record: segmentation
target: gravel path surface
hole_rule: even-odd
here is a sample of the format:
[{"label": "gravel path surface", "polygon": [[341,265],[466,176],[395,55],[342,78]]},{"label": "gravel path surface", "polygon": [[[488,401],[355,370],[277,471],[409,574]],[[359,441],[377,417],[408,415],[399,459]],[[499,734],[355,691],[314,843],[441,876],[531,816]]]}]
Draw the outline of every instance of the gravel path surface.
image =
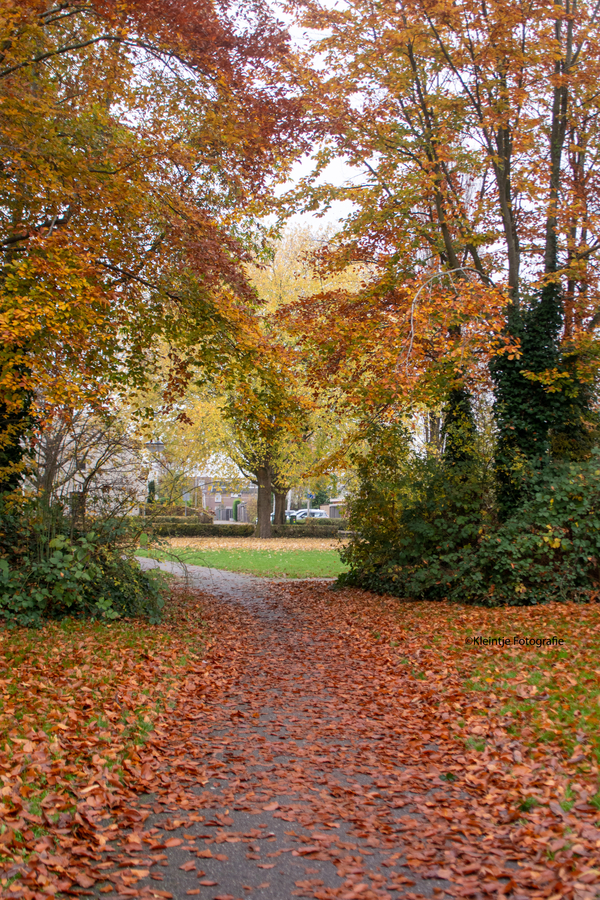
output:
[{"label": "gravel path surface", "polygon": [[[173,734],[166,737],[161,752],[164,791],[140,798],[137,822],[132,819],[133,837],[121,835],[115,861],[119,866],[112,896],[239,900],[244,897],[284,900],[297,896],[325,900],[386,900],[393,897],[431,897],[449,883],[432,871],[425,878],[406,867],[407,857],[425,859],[427,822],[421,811],[434,790],[449,805],[452,788],[422,766],[400,764],[395,751],[403,742],[383,725],[376,699],[365,697],[373,678],[369,660],[346,655],[343,634],[329,623],[315,622],[284,586],[256,577],[189,566],[184,574],[189,585],[207,592],[208,626],[215,637],[190,694],[176,709]],[[182,575],[176,563],[159,563],[160,568]],[[139,559],[144,569],[159,565],[153,560]],[[435,750],[426,737],[422,747]]]},{"label": "gravel path surface", "polygon": [[245,600],[254,603],[263,601],[268,591],[268,586],[272,579],[263,578],[246,574],[175,562],[165,561],[160,562],[149,558],[139,557],[138,562],[143,570],[159,569],[175,575],[191,587],[213,595],[220,598],[230,599],[237,602]]},{"label": "gravel path surface", "polygon": [[[255,896],[269,900],[286,900],[293,897],[388,898],[413,891],[428,897],[444,880],[419,878],[401,866],[403,848],[394,833],[401,827],[408,807],[383,790],[379,768],[372,753],[372,724],[353,702],[353,671],[360,664],[339,657],[339,641],[330,642],[328,628],[320,630],[293,605],[283,603],[272,580],[206,568],[140,558],[143,569],[159,567],[182,577],[189,586],[211,595],[216,605],[212,628],[219,619],[224,626],[210,655],[211,687],[186,714],[181,743],[171,747],[171,805],[157,807],[155,794],[142,799],[140,806],[146,838],[156,829],[146,858],[126,855],[121,862],[122,883],[116,885],[120,896],[238,898]],[[228,654],[229,676],[224,682],[213,680],[215,657]],[[328,674],[334,667],[342,677],[343,693]],[[356,736],[347,731],[348,714],[352,717]]]}]

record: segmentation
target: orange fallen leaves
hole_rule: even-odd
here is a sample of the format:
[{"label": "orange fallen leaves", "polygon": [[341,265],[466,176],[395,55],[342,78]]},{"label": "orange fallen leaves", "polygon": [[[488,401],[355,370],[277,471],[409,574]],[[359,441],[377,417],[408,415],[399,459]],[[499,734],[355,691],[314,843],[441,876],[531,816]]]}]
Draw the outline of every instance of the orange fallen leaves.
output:
[{"label": "orange fallen leaves", "polygon": [[[66,780],[41,756],[31,761],[55,779],[40,798],[26,777],[15,793],[19,806],[4,802],[9,829],[2,836],[13,861],[4,869],[20,875],[16,894],[30,900],[47,895],[41,877],[63,892],[90,879],[104,893],[116,889],[123,896],[146,896],[147,887],[136,886],[142,878],[164,879],[152,866],[169,859],[163,847],[217,862],[221,890],[229,891],[227,854],[214,852],[223,844],[249,843],[248,868],[277,869],[278,863],[262,857],[256,839],[276,840],[264,827],[244,835],[234,829],[233,809],[285,821],[291,845],[265,855],[292,860],[318,877],[299,880],[292,894],[326,900],[381,898],[383,890],[420,891],[428,879],[443,880],[446,895],[591,899],[600,884],[600,812],[594,804],[599,768],[585,741],[574,751],[564,743],[537,741],[529,707],[505,709],[518,685],[529,685],[528,670],[520,655],[509,656],[515,670],[501,672],[504,657],[465,645],[465,633],[492,629],[501,619],[509,628],[534,631],[561,615],[579,654],[600,620],[598,607],[548,607],[543,610],[476,610],[441,604],[402,603],[356,591],[334,592],[326,584],[272,584],[260,612],[198,594],[178,606],[182,629],[192,633],[200,627],[186,612],[199,602],[213,640],[203,661],[190,658],[164,693],[177,707],[154,718],[150,739],[122,755],[122,780],[86,753],[80,712],[88,694],[75,640],[64,639],[79,675],[62,673],[77,682],[77,691],[65,692],[64,728],[47,737],[66,760],[81,752],[85,778]],[[163,672],[182,646],[180,633],[171,626],[155,631],[161,639],[146,651],[147,673],[132,647],[128,650],[138,686]],[[152,792],[159,807],[173,814],[159,829],[144,826],[152,805],[135,800],[134,791]],[[23,765],[26,744],[43,745],[37,724],[34,735],[14,728],[11,752]],[[170,838],[166,832],[202,821],[209,846],[196,847],[192,833]],[[343,883],[341,888],[325,888],[314,865],[333,862]],[[32,665],[31,659],[16,666],[24,683],[54,678]],[[177,868],[196,875],[202,888],[218,886],[215,878],[178,857]],[[38,798],[43,836],[32,834],[30,798]],[[377,872],[368,866],[369,847],[385,860]],[[138,693],[119,687],[120,702],[136,704]],[[153,887],[150,894],[169,899],[171,892]],[[485,669],[490,658],[496,671],[492,683]],[[559,678],[565,659],[556,655]],[[242,707],[245,717],[230,715]]]},{"label": "orange fallen leaves", "polygon": [[[197,652],[201,652],[202,630],[198,630],[194,646],[180,636],[179,628],[167,623],[158,629],[136,623],[115,623],[110,626],[77,621],[47,624],[42,630],[0,630],[0,783],[0,893],[9,876],[23,876],[10,887],[13,893],[28,883],[31,898],[48,882],[65,891],[76,885],[87,890],[104,877],[94,864],[119,831],[115,821],[131,825],[142,818],[127,808],[136,791],[152,782],[157,764],[157,744],[168,720],[166,705],[173,702]],[[135,828],[124,840],[132,853],[141,848],[141,836]],[[132,868],[133,879],[146,877],[148,870]]]}]

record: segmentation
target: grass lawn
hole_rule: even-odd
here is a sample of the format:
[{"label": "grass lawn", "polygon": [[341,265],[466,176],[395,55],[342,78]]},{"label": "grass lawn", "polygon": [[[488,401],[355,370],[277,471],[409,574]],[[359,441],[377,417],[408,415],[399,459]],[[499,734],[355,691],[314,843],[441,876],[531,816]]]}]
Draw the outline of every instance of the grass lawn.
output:
[{"label": "grass lawn", "polygon": [[[378,643],[387,645],[418,679],[433,682],[445,671],[455,671],[477,716],[486,717],[492,708],[503,717],[508,734],[535,748],[555,748],[598,778],[600,767],[600,604],[551,603],[535,607],[490,609],[442,603],[401,601],[365,594],[365,620],[369,621],[373,636]],[[484,751],[485,740],[470,732],[468,717],[463,709],[457,708],[453,726],[463,731],[467,748]],[[377,609],[391,611],[378,626]],[[599,782],[595,789],[594,804],[600,809]],[[565,810],[573,804],[568,796],[563,801]],[[536,642],[553,640],[557,642],[536,646]]]},{"label": "grass lawn", "polygon": [[[477,648],[476,662],[467,685],[471,690],[497,695],[503,706],[504,712],[514,718],[513,732],[518,733],[525,721],[531,730],[530,741],[557,744],[576,757],[590,752],[600,766],[600,606],[553,605],[514,613],[514,624],[509,621],[502,623],[500,615],[492,616],[495,620],[482,634],[488,637],[511,637],[511,645],[503,647]],[[541,646],[513,645],[516,637],[533,641],[554,637],[563,644]],[[596,801],[600,809],[600,793]]]},{"label": "grass lawn", "polygon": [[225,549],[201,549],[180,547],[176,549],[162,550],[140,550],[138,555],[163,560],[169,560],[230,571],[269,577],[311,578],[334,577],[345,571],[347,567],[341,561],[337,549],[294,549],[270,547],[266,549],[259,549],[240,547]]}]

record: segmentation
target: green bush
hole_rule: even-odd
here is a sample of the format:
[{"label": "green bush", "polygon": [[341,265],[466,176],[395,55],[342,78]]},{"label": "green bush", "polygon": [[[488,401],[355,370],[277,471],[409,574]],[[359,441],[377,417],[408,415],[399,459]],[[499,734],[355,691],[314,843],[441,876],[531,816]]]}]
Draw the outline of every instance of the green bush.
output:
[{"label": "green bush", "polygon": [[149,521],[147,529],[157,536],[185,537],[234,536],[252,536],[255,532],[255,525],[242,523],[229,523],[220,525],[189,522],[166,523],[153,525]]},{"label": "green bush", "polygon": [[409,453],[404,434],[391,430],[384,433],[366,456],[358,461],[359,489],[351,500],[349,524],[355,536],[341,554],[351,570],[340,577],[343,583],[357,585],[379,593],[386,592],[405,597],[440,599],[451,591],[464,550],[476,542],[488,514],[489,476],[485,467],[476,459],[450,464],[434,456],[424,457]]},{"label": "green bush", "polygon": [[[87,533],[70,533],[67,523],[58,518],[48,527],[48,520],[29,507],[20,514],[0,509],[0,531],[3,556],[0,560],[0,617],[12,625],[39,625],[43,619],[68,616],[113,619],[123,616],[144,616],[152,622],[158,621],[163,603],[161,578],[154,573],[141,571],[136,561],[125,554],[128,537],[127,526],[117,520],[98,523]],[[20,520],[19,542],[9,540],[17,535],[14,529],[15,520]]]},{"label": "green bush", "polygon": [[586,599],[600,587],[600,451],[595,450],[588,461],[560,462],[550,464],[527,484],[527,498],[522,507],[497,529],[485,529],[476,545],[467,549],[457,570],[457,583],[452,594],[456,599],[493,605],[533,605],[550,600],[571,600]]},{"label": "green bush", "polygon": [[[319,538],[328,537],[338,537],[341,526],[331,524],[332,521],[339,522],[342,520],[328,520],[323,524],[308,524],[272,525],[272,535],[275,537],[289,537],[293,538],[310,537],[315,537]],[[323,523],[324,520],[320,520]]]},{"label": "green bush", "polygon": [[443,460],[418,458],[393,451],[386,456],[381,450],[375,460],[372,455],[365,459],[360,488],[351,505],[350,525],[360,532],[341,555],[351,570],[340,577],[341,583],[357,585],[377,592],[418,599],[446,599],[488,605],[533,605],[549,600],[585,599],[600,586],[600,452],[596,450],[585,462],[555,462],[529,477],[522,506],[501,524],[494,515],[491,475],[478,458],[449,467]]}]

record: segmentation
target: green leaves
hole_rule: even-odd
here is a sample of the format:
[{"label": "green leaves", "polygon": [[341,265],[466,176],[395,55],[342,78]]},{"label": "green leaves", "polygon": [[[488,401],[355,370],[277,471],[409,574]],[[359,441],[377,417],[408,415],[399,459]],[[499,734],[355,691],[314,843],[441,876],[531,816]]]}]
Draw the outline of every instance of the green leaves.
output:
[{"label": "green leaves", "polygon": [[141,572],[136,562],[127,556],[126,525],[110,520],[98,524],[94,531],[79,535],[69,534],[69,522],[58,520],[59,533],[49,539],[42,523],[30,518],[31,510],[26,508],[23,514],[23,533],[27,544],[18,558],[14,556],[12,565],[4,558],[0,565],[0,617],[10,624],[39,626],[45,618],[55,619],[73,615],[111,620],[124,616],[141,616],[155,622],[160,619],[163,586],[161,578]]},{"label": "green leaves", "polygon": [[440,599],[445,597],[461,602],[508,606],[535,605],[552,600],[583,600],[596,598],[600,581],[600,521],[596,513],[600,500],[600,478],[597,474],[600,451],[596,450],[587,462],[553,463],[525,483],[526,498],[521,507],[502,524],[485,512],[485,474],[473,461],[466,471],[467,480],[452,482],[443,466],[435,460],[414,460],[398,465],[395,487],[382,492],[384,482],[373,471],[352,504],[351,525],[360,534],[343,553],[352,570],[342,581],[402,597]]}]

